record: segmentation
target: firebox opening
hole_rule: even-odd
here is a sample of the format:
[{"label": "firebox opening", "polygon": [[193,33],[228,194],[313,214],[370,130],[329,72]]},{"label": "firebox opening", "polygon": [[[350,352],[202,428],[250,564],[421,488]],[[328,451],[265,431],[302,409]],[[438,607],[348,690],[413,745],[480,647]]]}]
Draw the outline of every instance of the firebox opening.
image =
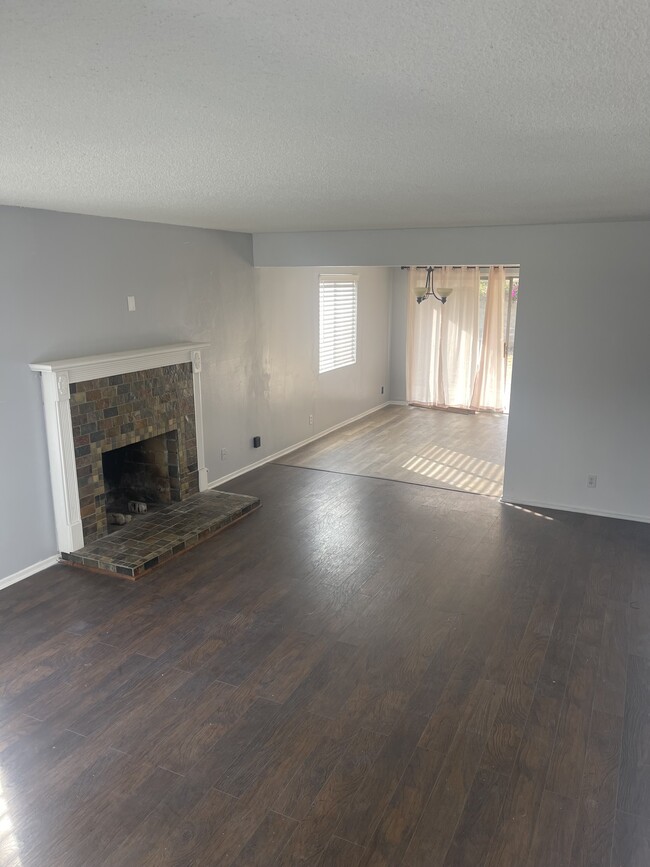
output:
[{"label": "firebox opening", "polygon": [[[106,515],[132,515],[140,513],[129,508],[129,503],[145,503],[148,511],[158,505],[181,500],[179,483],[177,430],[102,453]],[[114,521],[109,520],[109,531],[117,528]]]}]

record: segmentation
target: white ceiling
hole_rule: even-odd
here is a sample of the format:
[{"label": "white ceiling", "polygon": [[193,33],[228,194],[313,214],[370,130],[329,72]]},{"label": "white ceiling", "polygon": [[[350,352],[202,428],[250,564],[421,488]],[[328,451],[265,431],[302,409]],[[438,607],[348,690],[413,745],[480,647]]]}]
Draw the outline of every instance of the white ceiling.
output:
[{"label": "white ceiling", "polygon": [[241,0],[0,0],[0,203],[244,231],[512,224],[650,216],[650,0]]}]

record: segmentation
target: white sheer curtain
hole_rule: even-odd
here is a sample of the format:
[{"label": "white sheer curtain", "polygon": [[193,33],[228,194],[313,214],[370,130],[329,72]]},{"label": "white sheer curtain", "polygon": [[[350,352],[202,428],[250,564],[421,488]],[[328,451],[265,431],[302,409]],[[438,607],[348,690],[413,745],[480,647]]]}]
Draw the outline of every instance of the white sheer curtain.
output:
[{"label": "white sheer curtain", "polygon": [[428,299],[421,304],[417,304],[413,287],[423,284],[427,273],[412,268],[409,273],[409,309],[407,333],[407,401],[418,405],[461,408],[469,408],[478,360],[479,301],[480,275],[478,268],[456,268],[446,267],[433,271],[434,292],[442,286],[453,288],[453,292],[444,305],[434,299]]},{"label": "white sheer curtain", "polygon": [[412,268],[409,272],[407,335],[407,401],[413,405],[502,411],[504,402],[503,322],[505,273],[502,266],[490,267],[481,351],[479,359],[480,329],[479,313],[480,279],[479,268],[464,267],[458,268],[444,267],[433,271],[434,291],[443,286],[454,289],[445,306],[432,297],[418,305],[413,288],[425,284],[426,271]]},{"label": "white sheer curtain", "polygon": [[472,408],[480,410],[504,411],[505,371],[504,334],[505,274],[503,266],[491,266],[489,272],[483,335],[479,364],[473,390],[471,404]]}]

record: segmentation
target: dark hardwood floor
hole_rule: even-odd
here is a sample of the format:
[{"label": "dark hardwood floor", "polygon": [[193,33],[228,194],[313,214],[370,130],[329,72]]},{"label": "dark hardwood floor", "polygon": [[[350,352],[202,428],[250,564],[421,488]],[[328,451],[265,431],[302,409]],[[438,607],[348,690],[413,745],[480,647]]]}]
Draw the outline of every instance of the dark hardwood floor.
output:
[{"label": "dark hardwood floor", "polygon": [[133,584],[60,565],[0,592],[0,863],[5,867],[173,865],[425,865],[429,867],[648,867],[650,851],[650,526],[558,513],[537,514],[499,504],[495,499],[376,479],[271,465],[239,479],[231,489],[261,496],[263,507],[249,518]]}]

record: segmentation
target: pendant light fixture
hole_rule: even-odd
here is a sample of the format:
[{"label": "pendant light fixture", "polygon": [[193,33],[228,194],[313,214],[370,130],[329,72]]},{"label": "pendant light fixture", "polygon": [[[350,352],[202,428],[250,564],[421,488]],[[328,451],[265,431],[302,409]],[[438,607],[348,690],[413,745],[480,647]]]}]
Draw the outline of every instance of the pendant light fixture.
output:
[{"label": "pendant light fixture", "polygon": [[424,286],[414,286],[413,291],[416,297],[417,303],[419,304],[428,297],[433,296],[444,305],[454,289],[447,287],[440,287],[437,294],[433,288],[433,273],[434,269],[431,265],[426,267],[426,281]]}]

